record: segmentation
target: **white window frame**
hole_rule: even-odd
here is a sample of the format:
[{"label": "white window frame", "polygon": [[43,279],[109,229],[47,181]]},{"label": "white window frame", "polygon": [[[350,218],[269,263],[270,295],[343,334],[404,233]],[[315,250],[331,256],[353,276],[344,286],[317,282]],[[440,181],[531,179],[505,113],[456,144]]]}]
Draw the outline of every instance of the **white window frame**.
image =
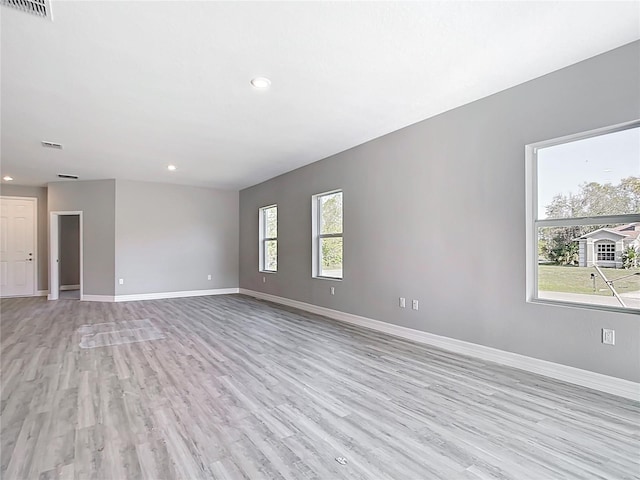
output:
[{"label": "white window frame", "polygon": [[[276,246],[278,243],[278,227],[276,223],[276,237],[266,237],[266,230],[267,227],[265,219],[266,211],[275,207],[277,213],[277,204],[270,205],[259,208],[259,264],[258,268],[261,273],[277,273],[277,264],[275,270],[271,270],[267,269],[265,264],[266,256],[266,244],[270,241],[276,241]],[[276,258],[278,258],[278,254],[276,254]]]},{"label": "white window frame", "polygon": [[613,215],[593,217],[580,217],[557,219],[538,219],[538,213],[537,152],[540,149],[597,136],[605,135],[629,129],[640,127],[640,119],[615,125],[526,145],[525,150],[526,206],[526,301],[532,303],[552,304],[573,307],[581,307],[590,309],[631,313],[639,313],[636,309],[594,304],[545,299],[539,297],[538,292],[538,229],[542,227],[555,227],[578,226],[609,224],[626,224],[640,221],[640,214]]},{"label": "white window frame", "polygon": [[[595,253],[597,262],[607,262],[611,263],[616,261],[616,242],[609,240],[600,240],[595,243],[596,250]],[[600,255],[607,256],[613,257],[609,259],[601,259]]]},{"label": "white window frame", "polygon": [[[312,277],[320,279],[342,281],[344,277],[344,193],[342,189],[338,189],[316,194],[312,196]],[[321,199],[326,196],[335,194],[338,193],[342,194],[343,206],[342,226],[341,233],[333,234],[321,234],[320,229],[321,221],[320,216],[321,212],[320,203]],[[321,275],[321,252],[320,243],[323,238],[343,238],[343,252],[342,277],[337,277],[327,276]]]}]

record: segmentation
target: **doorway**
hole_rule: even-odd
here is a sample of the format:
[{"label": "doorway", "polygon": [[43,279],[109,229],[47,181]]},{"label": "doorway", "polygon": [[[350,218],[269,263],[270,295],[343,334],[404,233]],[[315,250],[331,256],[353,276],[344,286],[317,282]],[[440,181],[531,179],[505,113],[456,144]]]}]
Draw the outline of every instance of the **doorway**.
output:
[{"label": "doorway", "polygon": [[68,299],[83,300],[83,220],[81,211],[74,211],[70,212],[50,212],[50,265],[49,300]]},{"label": "doorway", "polygon": [[0,296],[4,297],[21,296],[34,296],[36,291],[37,253],[37,198],[2,196],[0,210]]}]

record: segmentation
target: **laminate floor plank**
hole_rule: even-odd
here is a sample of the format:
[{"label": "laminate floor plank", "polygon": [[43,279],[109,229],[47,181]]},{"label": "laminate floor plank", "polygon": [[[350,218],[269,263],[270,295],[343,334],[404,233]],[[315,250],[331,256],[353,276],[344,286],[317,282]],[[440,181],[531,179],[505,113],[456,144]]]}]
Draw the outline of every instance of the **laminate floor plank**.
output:
[{"label": "laminate floor plank", "polygon": [[[2,299],[0,303],[0,476],[5,480],[47,479],[222,479],[348,480],[495,479],[640,479],[640,403],[473,358],[406,341],[304,312],[237,295],[108,304],[37,298]],[[102,335],[100,345],[82,342],[83,335]],[[149,339],[147,328],[162,338]]]}]

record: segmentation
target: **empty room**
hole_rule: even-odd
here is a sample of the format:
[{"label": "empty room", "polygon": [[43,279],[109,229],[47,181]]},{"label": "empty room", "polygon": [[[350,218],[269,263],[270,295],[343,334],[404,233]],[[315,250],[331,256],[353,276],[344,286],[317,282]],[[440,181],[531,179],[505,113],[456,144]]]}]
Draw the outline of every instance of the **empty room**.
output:
[{"label": "empty room", "polygon": [[94,479],[312,479],[325,480],[640,479],[640,1],[249,2],[0,0],[0,368],[0,477],[5,480]]}]

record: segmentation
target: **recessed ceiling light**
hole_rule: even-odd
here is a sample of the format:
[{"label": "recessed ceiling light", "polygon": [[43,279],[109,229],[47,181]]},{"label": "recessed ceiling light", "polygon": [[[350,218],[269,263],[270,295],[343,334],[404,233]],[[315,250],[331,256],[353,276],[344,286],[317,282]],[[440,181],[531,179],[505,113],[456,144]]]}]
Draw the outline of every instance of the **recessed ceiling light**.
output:
[{"label": "recessed ceiling light", "polygon": [[5,181],[13,181],[13,177],[6,175],[8,176],[4,176],[3,179]]},{"label": "recessed ceiling light", "polygon": [[178,168],[174,165],[170,165],[166,168],[170,171],[174,171]]},{"label": "recessed ceiling light", "polygon": [[271,82],[268,78],[264,77],[257,77],[251,80],[251,84],[254,88],[262,90],[265,90],[269,88],[271,84]]}]

